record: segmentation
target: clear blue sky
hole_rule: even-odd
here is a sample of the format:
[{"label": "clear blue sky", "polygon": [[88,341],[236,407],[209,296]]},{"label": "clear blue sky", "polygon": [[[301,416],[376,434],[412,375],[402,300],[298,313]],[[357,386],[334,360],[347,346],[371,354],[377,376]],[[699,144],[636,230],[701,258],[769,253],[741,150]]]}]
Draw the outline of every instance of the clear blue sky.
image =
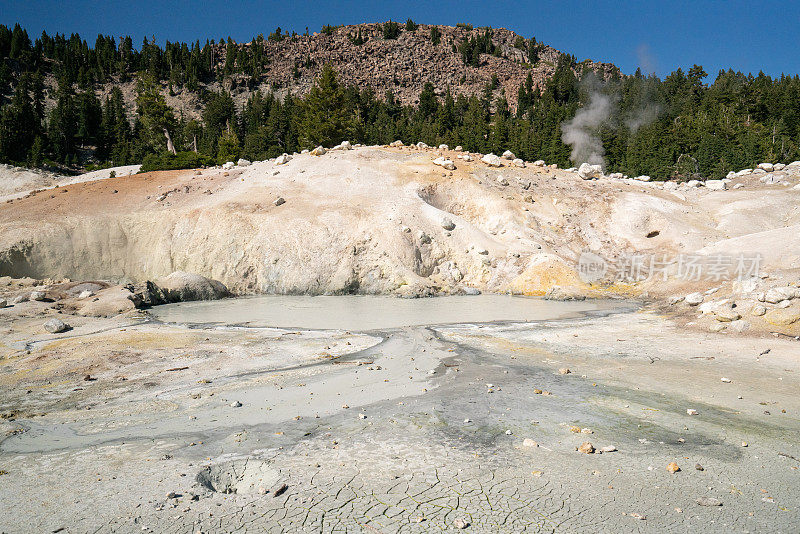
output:
[{"label": "clear blue sky", "polygon": [[626,73],[632,73],[639,65],[662,76],[680,67],[686,69],[695,63],[703,65],[712,80],[721,67],[756,73],[761,70],[772,76],[800,73],[799,37],[800,2],[754,1],[685,1],[532,1],[489,2],[469,1],[455,2],[438,0],[391,2],[359,1],[230,1],[108,0],[104,2],[84,0],[0,0],[0,23],[11,25],[20,22],[33,38],[45,30],[49,33],[79,33],[92,45],[97,34],[131,35],[138,49],[144,36],[156,36],[158,41],[191,41],[232,36],[237,41],[247,40],[260,33],[267,34],[277,26],[302,33],[306,27],[317,32],[323,24],[347,24],[412,19],[420,23],[453,25],[458,22],[509,28],[527,37],[533,36],[558,49],[576,55],[579,60],[587,58],[615,63]]}]

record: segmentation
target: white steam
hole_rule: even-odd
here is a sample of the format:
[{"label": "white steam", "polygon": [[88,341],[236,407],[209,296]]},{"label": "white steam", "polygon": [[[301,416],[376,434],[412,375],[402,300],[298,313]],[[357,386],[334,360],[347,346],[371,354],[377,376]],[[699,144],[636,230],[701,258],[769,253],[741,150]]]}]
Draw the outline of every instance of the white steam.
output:
[{"label": "white steam", "polygon": [[610,96],[598,91],[593,91],[590,95],[589,101],[587,105],[579,109],[574,117],[561,125],[563,142],[572,147],[570,159],[576,164],[586,163],[602,165],[604,169],[606,164],[604,156],[605,152],[602,142],[598,134],[598,129],[609,121],[615,108],[615,101]]}]

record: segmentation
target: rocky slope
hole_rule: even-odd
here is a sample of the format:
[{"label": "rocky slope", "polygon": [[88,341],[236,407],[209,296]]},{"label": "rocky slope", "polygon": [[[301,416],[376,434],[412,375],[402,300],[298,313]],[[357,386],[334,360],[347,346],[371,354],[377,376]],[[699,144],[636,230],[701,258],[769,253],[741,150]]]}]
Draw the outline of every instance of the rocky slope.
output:
[{"label": "rocky slope", "polygon": [[[582,179],[577,172],[499,158],[488,166],[478,154],[467,155],[453,150],[395,146],[335,150],[320,156],[304,154],[227,168],[153,173],[91,181],[39,192],[0,205],[0,276],[131,282],[152,281],[178,270],[201,274],[222,282],[235,293],[375,293],[415,296],[483,291],[531,294],[649,296],[673,304],[693,320],[698,302],[677,302],[688,293],[703,291],[700,322],[719,328],[746,328],[741,321],[771,288],[797,285],[800,256],[797,163],[782,169],[780,182],[763,179],[776,174],[759,170],[707,185],[646,182],[622,178]],[[750,322],[768,322],[772,308],[784,310],[771,315],[786,326],[800,323],[776,316],[797,312],[793,293],[756,311]],[[605,271],[601,277],[586,276],[587,259],[600,258]],[[757,268],[743,282],[735,279],[743,267]],[[655,262],[669,262],[662,272],[648,274]],[[689,260],[704,264],[687,272]]]}]

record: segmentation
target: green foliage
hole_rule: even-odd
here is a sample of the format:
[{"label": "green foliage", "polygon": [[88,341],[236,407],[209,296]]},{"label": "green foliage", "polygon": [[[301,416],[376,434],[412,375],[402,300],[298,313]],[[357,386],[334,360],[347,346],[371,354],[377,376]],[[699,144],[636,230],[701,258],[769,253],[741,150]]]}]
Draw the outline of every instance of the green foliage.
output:
[{"label": "green foliage", "polygon": [[418,27],[418,26],[413,20],[409,18],[406,22],[405,27],[406,31],[411,32],[415,32]]},{"label": "green foliage", "polygon": [[468,30],[469,31],[473,30],[473,25],[468,23],[458,23],[457,22],[456,27]]},{"label": "green foliage", "polygon": [[280,27],[277,27],[275,31],[272,33],[268,35],[268,40],[276,42],[280,42],[284,40],[284,36]]},{"label": "green foliage", "polygon": [[436,46],[440,44],[441,40],[441,31],[436,26],[432,26],[430,32],[430,36],[432,43]]},{"label": "green foliage", "polygon": [[208,166],[214,164],[213,159],[207,156],[193,152],[178,152],[176,155],[169,152],[159,152],[161,153],[148,154],[144,159],[139,173],[163,170],[171,170],[196,168]]},{"label": "green foliage", "polygon": [[389,40],[397,39],[401,33],[401,29],[400,25],[396,22],[392,21],[388,21],[382,25],[382,33],[384,39]]},{"label": "green foliage", "polygon": [[338,26],[327,25],[323,25],[321,29],[321,33],[325,35],[329,35],[329,36],[333,34],[337,27]]},{"label": "green foliage", "polygon": [[310,91],[304,102],[304,114],[300,128],[300,139],[308,146],[331,146],[348,139],[355,125],[352,116],[344,105],[345,91],[339,83],[336,72],[330,65],[325,65],[319,78]]}]

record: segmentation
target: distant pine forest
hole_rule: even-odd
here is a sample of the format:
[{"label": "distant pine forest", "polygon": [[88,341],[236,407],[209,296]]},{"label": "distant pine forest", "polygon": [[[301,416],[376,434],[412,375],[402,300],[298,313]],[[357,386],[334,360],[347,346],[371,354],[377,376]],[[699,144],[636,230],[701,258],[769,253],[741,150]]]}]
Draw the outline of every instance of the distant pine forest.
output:
[{"label": "distant pine forest", "polygon": [[[661,78],[639,72],[599,80],[568,54],[561,55],[554,73],[540,90],[530,77],[518,87],[516,106],[511,107],[496,78],[479,94],[453,97],[452,89],[424,85],[417,105],[401,105],[391,91],[378,95],[372,89],[353,86],[326,65],[306,96],[256,92],[240,107],[228,92],[207,90],[207,84],[233,76],[259,78],[261,66],[267,63],[261,35],[245,48],[229,39],[223,43],[166,43],[163,47],[146,38],[137,50],[130,39],[98,35],[92,48],[78,34],[30,37],[24,28],[0,26],[0,162],[31,167],[54,167],[66,172],[146,162],[154,169],[218,164],[239,159],[261,160],[319,145],[330,146],[345,140],[374,146],[398,140],[463,146],[465,150],[481,153],[511,151],[521,158],[571,166],[581,163],[570,159],[575,145],[565,143],[565,124],[571,124],[596,144],[608,171],[664,179],[717,178],[761,162],[787,162],[800,159],[800,79],[797,75],[776,77],[721,70],[712,82],[699,64]],[[186,118],[168,105],[164,95],[180,89],[198,93],[203,105],[200,120]],[[493,48],[488,28],[482,39],[453,44],[454,52],[471,62]],[[124,83],[135,84],[135,109],[127,109],[120,86]],[[522,41],[535,63],[535,38]],[[404,24],[393,24],[385,39],[403,30]],[[292,39],[279,30],[265,39]],[[216,62],[212,56],[224,44],[225,53]],[[168,138],[175,151],[168,152]],[[578,112],[585,120],[573,120]]]}]

